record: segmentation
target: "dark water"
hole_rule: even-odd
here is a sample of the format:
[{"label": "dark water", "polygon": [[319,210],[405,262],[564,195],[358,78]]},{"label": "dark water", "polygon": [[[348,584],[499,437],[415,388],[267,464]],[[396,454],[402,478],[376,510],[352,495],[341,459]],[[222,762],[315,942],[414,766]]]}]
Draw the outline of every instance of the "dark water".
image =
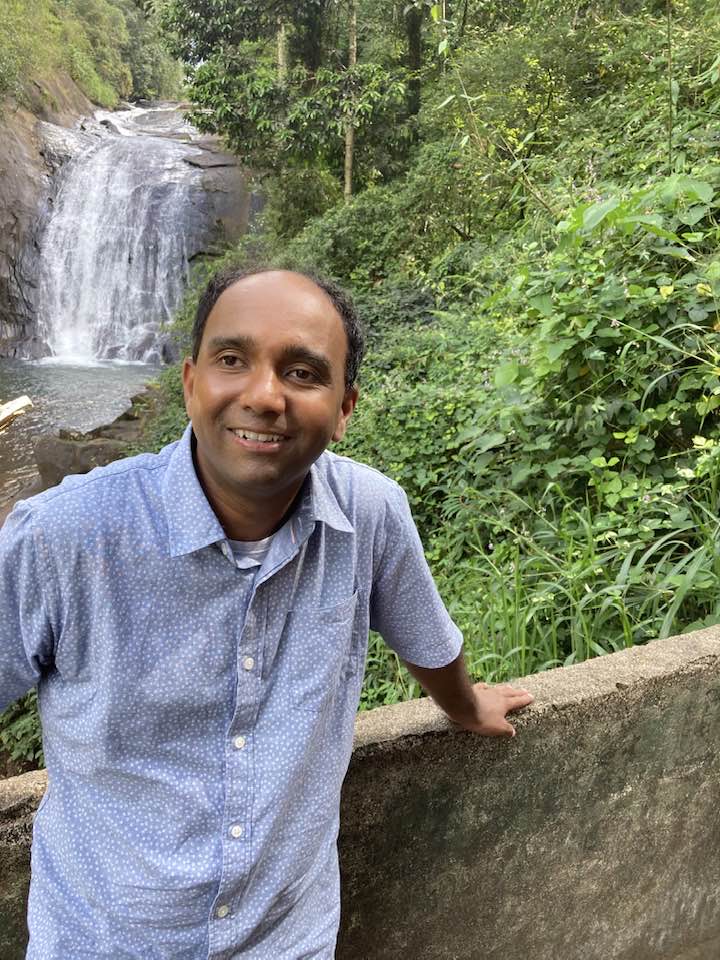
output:
[{"label": "dark water", "polygon": [[35,473],[33,443],[38,435],[62,428],[84,431],[109,423],[127,409],[130,400],[157,372],[156,368],[140,364],[99,363],[93,366],[73,366],[0,359],[0,402],[6,402],[22,395],[28,395],[34,404],[33,409],[17,418],[0,435],[0,506],[9,500],[32,480]]}]

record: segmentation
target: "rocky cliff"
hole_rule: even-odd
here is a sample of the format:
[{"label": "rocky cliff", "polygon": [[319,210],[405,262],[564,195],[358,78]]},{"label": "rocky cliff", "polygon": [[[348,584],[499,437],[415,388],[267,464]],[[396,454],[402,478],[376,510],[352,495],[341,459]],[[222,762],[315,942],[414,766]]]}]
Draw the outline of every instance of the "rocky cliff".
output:
[{"label": "rocky cliff", "polygon": [[54,169],[52,159],[46,159],[42,127],[43,122],[71,128],[80,117],[91,113],[94,107],[67,75],[58,74],[46,80],[29,84],[26,88],[23,105],[7,100],[0,102],[0,356],[35,355],[42,352],[33,330],[32,296],[37,268],[37,233],[47,208],[52,202]]}]

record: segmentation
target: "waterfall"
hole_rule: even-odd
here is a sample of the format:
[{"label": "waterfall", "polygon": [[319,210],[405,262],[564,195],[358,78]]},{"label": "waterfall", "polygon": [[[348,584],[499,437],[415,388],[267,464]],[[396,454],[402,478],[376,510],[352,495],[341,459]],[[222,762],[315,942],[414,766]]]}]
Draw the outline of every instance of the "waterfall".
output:
[{"label": "waterfall", "polygon": [[157,121],[153,127],[153,111],[135,108],[122,114],[107,114],[98,129],[103,136],[68,164],[41,242],[41,267],[37,299],[39,332],[55,358],[85,363],[100,359],[154,362],[160,361],[159,333],[162,322],[169,321],[179,304],[187,281],[188,259],[208,242],[214,227],[202,183],[202,170],[187,161],[202,151],[167,134],[168,114],[180,115],[174,111],[156,109]]}]

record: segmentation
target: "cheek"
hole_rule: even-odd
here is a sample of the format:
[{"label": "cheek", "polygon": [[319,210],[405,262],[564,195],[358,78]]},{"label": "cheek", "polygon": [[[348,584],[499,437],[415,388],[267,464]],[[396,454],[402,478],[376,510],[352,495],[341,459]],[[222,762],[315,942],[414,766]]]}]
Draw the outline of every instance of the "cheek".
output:
[{"label": "cheek", "polygon": [[196,386],[190,401],[190,405],[198,418],[211,419],[229,403],[232,398],[232,394],[223,383],[206,382]]}]

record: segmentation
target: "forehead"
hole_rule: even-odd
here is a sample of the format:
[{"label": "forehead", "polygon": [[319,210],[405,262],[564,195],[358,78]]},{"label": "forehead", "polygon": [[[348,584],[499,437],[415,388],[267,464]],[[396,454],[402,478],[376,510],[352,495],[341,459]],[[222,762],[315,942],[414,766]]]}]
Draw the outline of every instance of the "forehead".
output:
[{"label": "forehead", "polygon": [[320,287],[304,276],[287,271],[272,271],[244,278],[234,283],[223,292],[208,315],[204,337],[241,335],[250,337],[257,342],[269,346],[290,340],[307,344],[332,353],[339,349],[344,359],[347,343],[343,322],[331,299]]}]

